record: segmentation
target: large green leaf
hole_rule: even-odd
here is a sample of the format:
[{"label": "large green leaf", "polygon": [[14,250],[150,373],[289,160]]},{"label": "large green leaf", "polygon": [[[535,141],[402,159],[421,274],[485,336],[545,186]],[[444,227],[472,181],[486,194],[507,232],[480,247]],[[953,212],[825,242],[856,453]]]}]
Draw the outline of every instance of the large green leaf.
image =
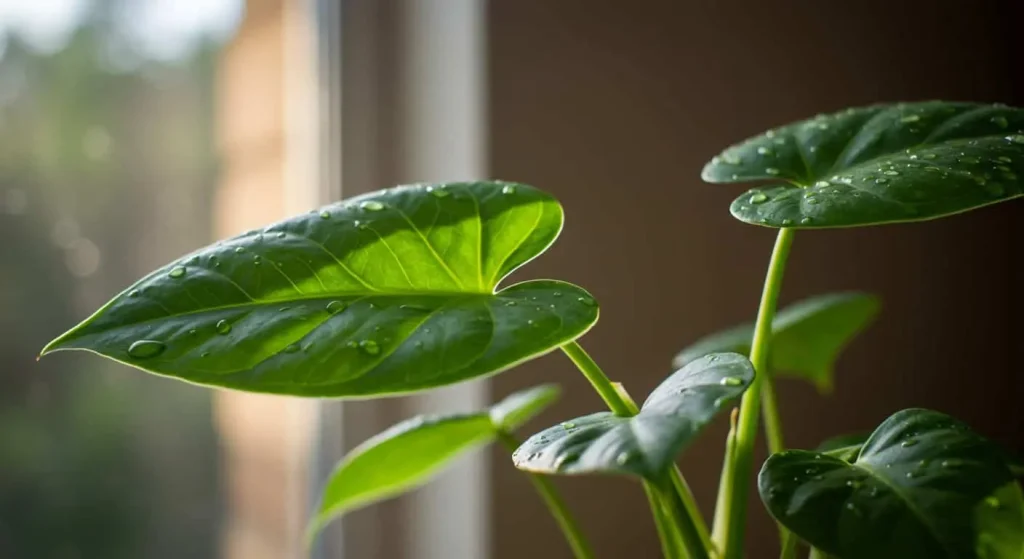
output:
[{"label": "large green leaf", "polygon": [[553,385],[544,385],[513,394],[489,410],[470,414],[439,416],[421,416],[404,421],[366,441],[350,452],[336,467],[325,486],[320,503],[307,531],[311,538],[332,520],[349,511],[401,494],[424,484],[460,455],[493,441],[499,432],[513,430],[539,413],[558,397],[558,388]]},{"label": "large green leaf", "polygon": [[[774,319],[770,363],[771,369],[775,374],[805,379],[813,383],[822,392],[830,392],[833,385],[834,365],[840,353],[856,334],[863,330],[877,314],[880,306],[877,297],[861,293],[839,293],[818,296],[803,300],[781,310]],[[702,338],[679,353],[673,360],[673,365],[678,368],[708,353],[729,351],[749,355],[754,326],[752,322]]]},{"label": "large green leaf", "polygon": [[724,183],[758,180],[787,181],[783,184],[756,188],[739,197],[731,206],[732,214],[742,221],[774,227],[808,228],[857,226],[938,218],[1024,195],[1024,110],[1005,106],[931,101],[850,109],[777,128],[730,147],[704,167],[702,176],[707,182]]},{"label": "large green leaf", "polygon": [[851,463],[823,452],[788,451],[769,457],[759,476],[759,491],[771,514],[790,530],[815,547],[844,559],[922,557],[955,559],[976,557],[976,548],[1009,550],[1013,553],[987,556],[1018,559],[1024,546],[1024,531],[1006,530],[1005,525],[1020,521],[1019,503],[1000,501],[1013,495],[1003,488],[1015,480],[1002,449],[970,430],[965,424],[939,412],[919,409],[901,410],[880,424]]},{"label": "large green leaf", "polygon": [[43,352],[82,348],[152,372],[198,383],[251,391],[313,396],[366,396],[422,390],[491,374],[551,350],[583,334],[598,318],[596,302],[582,288],[551,280],[527,281],[496,291],[497,284],[512,271],[544,251],[556,238],[562,226],[562,208],[551,196],[527,185],[493,182],[403,186],[358,197],[215,244],[160,269],[129,288],[88,319],[47,346]]},{"label": "large green leaf", "polygon": [[534,435],[522,444],[513,455],[514,464],[521,469],[538,473],[559,474],[616,473],[652,478],[662,473],[718,412],[729,407],[747,388],[754,377],[753,367],[745,357],[732,353],[708,355],[690,363],[669,377],[651,393],[638,414],[632,417],[620,417],[607,412],[601,412],[564,422]]}]

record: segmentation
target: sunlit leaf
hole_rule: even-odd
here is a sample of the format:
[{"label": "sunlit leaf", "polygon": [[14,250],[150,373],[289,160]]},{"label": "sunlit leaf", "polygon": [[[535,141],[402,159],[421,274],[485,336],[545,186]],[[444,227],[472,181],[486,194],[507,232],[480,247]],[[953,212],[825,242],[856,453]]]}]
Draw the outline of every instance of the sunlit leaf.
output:
[{"label": "sunlit leaf", "polygon": [[197,383],[257,392],[336,397],[401,393],[441,386],[494,373],[551,350],[583,334],[598,318],[597,304],[582,288],[561,282],[538,279],[495,290],[504,277],[548,248],[562,227],[562,209],[551,196],[523,184],[482,182],[398,187],[349,200],[215,244],[183,258],[141,280],[44,350],[85,349],[152,372]]},{"label": "sunlit leaf", "polygon": [[531,436],[512,456],[517,468],[533,472],[553,474],[620,473],[652,478],[663,472],[719,411],[730,408],[754,379],[754,368],[744,356],[725,353],[708,355],[690,363],[669,377],[651,393],[637,416],[620,417],[607,412],[597,413],[567,421]]},{"label": "sunlit leaf", "polygon": [[[779,376],[788,376],[810,380],[822,393],[831,391],[834,378],[834,366],[839,355],[852,339],[870,323],[878,313],[880,305],[877,296],[860,293],[837,293],[817,296],[800,301],[779,311],[774,321],[770,361],[772,372]],[[693,360],[709,353],[727,351],[749,354],[754,325],[750,323],[713,334],[699,340],[679,353],[672,362],[675,367],[680,367]]]},{"label": "sunlit leaf", "polygon": [[1024,110],[1005,106],[931,101],[850,109],[777,128],[727,149],[704,168],[702,176],[708,182],[722,183],[764,180],[785,182],[756,188],[739,197],[731,206],[732,214],[742,221],[774,227],[808,228],[857,226],[932,219],[1019,197],[1024,193]]},{"label": "sunlit leaf", "polygon": [[500,431],[511,431],[540,412],[558,397],[558,387],[551,385],[544,385],[514,394],[487,410],[478,413],[442,416],[420,416],[400,423],[366,441],[351,451],[336,467],[325,486],[320,503],[307,533],[311,538],[333,519],[353,510],[400,494],[423,485],[459,456],[494,440]]},{"label": "sunlit leaf", "polygon": [[788,451],[769,457],[759,476],[759,492],[771,514],[789,529],[816,548],[845,559],[876,559],[920,557],[956,559],[977,557],[976,550],[984,543],[987,549],[1010,550],[989,557],[1018,559],[1024,547],[1024,532],[1005,529],[1021,519],[1018,501],[1002,502],[1015,494],[1003,487],[1015,481],[1002,449],[970,430],[965,424],[939,412],[917,409],[899,411],[880,425],[851,462],[820,452]]}]

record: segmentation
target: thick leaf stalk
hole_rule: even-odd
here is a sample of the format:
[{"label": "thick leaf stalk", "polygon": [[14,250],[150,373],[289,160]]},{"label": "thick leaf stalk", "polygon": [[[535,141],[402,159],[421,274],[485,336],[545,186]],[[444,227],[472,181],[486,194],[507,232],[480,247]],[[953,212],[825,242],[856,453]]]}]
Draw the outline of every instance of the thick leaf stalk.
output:
[{"label": "thick leaf stalk", "polygon": [[[724,519],[725,526],[715,528],[715,532],[722,534],[724,544],[722,556],[726,559],[740,559],[743,555],[743,542],[750,478],[752,474],[754,446],[756,439],[763,387],[772,384],[768,363],[771,329],[781,288],[786,263],[792,243],[794,232],[789,229],[780,229],[768,269],[752,342],[751,357],[756,373],[754,380],[742,399],[731,468],[723,471],[720,491],[727,496],[724,500],[727,510],[715,516]],[[778,426],[778,417],[765,422],[770,426]],[[764,392],[774,396],[774,390],[770,388]],[[773,405],[768,410],[778,413]]]}]

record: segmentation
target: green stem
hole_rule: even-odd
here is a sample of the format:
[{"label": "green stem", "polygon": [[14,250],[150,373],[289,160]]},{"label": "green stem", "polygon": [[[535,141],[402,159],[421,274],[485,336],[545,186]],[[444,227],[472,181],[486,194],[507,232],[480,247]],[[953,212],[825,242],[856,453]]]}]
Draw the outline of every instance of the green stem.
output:
[{"label": "green stem", "polygon": [[[786,262],[792,243],[794,231],[780,228],[770,262],[759,308],[752,341],[750,357],[757,374],[753,382],[742,398],[738,426],[736,432],[733,461],[730,469],[723,471],[720,492],[726,495],[724,502],[726,509],[718,518],[724,518],[725,525],[721,527],[724,543],[723,554],[726,559],[740,559],[743,555],[743,540],[746,521],[746,509],[753,463],[754,445],[757,437],[762,387],[771,383],[768,360],[771,331]],[[777,422],[777,410],[772,407],[776,414],[772,421]],[[770,388],[766,391],[773,395],[774,391]]]},{"label": "green stem", "polygon": [[645,481],[643,487],[648,500],[661,546],[664,559],[682,559],[683,555],[679,540],[671,523],[667,517],[663,506],[658,494],[653,486]]},{"label": "green stem", "polygon": [[636,414],[631,412],[629,407],[611,382],[601,369],[576,341],[572,341],[560,347],[563,351],[573,362],[593,387],[612,412],[621,417],[628,417]]},{"label": "green stem", "polygon": [[720,480],[720,485],[715,508],[715,515],[713,521],[713,540],[720,551],[725,549],[725,534],[728,524],[727,515],[732,497],[731,492],[732,486],[728,483],[729,477],[724,473],[733,471],[735,462],[735,442],[739,409],[734,407],[730,415],[730,429],[727,435],[722,470],[723,474]]},{"label": "green stem", "polygon": [[799,540],[792,532],[786,532],[782,543],[782,547],[780,555],[780,559],[796,559],[796,555],[798,550]]},{"label": "green stem", "polygon": [[829,559],[829,555],[816,548],[811,547],[809,552],[808,559]]},{"label": "green stem", "polygon": [[[677,522],[667,523],[657,503],[654,495],[660,493],[660,489],[645,480],[644,485],[651,503],[651,507],[660,535],[669,528],[678,530],[686,548],[700,548],[702,554],[690,556],[694,559],[706,558],[708,549],[713,548],[707,527],[693,497],[677,467],[669,479],[669,487],[673,489],[673,501],[678,500],[682,505],[683,520],[673,518]],[[561,348],[588,380],[605,403],[613,413],[621,417],[630,417],[639,413],[639,408],[621,385],[611,382],[599,366],[576,341],[565,344]],[[668,551],[667,540],[662,539],[663,551]],[[678,486],[675,479],[678,475]],[[677,496],[676,489],[680,492]],[[685,526],[679,522],[685,522]]]},{"label": "green stem", "polygon": [[[574,517],[550,480],[540,475],[526,474],[557,523],[577,559],[594,559],[594,554],[590,545],[580,529]],[[510,452],[514,452],[522,443],[515,436],[508,432],[499,429],[497,438]]]},{"label": "green stem", "polygon": [[659,492],[661,500],[669,517],[680,532],[681,542],[689,559],[709,559],[707,548],[703,545],[690,515],[676,492],[670,477],[666,475],[659,484],[652,484]]}]

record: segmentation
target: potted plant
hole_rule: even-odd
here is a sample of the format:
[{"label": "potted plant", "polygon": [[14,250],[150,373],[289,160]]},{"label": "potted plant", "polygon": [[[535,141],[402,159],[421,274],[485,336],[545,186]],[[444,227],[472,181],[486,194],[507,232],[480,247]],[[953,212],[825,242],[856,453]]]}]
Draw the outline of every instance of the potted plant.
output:
[{"label": "potted plant", "polygon": [[[459,453],[496,441],[509,448],[514,466],[528,473],[580,559],[595,555],[546,475],[619,474],[637,478],[647,496],[665,557],[743,558],[747,492],[754,471],[753,448],[762,416],[770,452],[757,477],[760,496],[779,526],[782,557],[794,557],[803,543],[813,556],[850,559],[899,557],[1020,559],[1024,553],[1024,497],[1017,481],[1021,463],[965,424],[936,410],[898,410],[869,434],[836,438],[811,451],[785,448],[774,386],[775,375],[791,375],[828,388],[838,352],[877,315],[878,300],[864,293],[817,296],[776,312],[786,261],[797,230],[876,225],[933,219],[1020,197],[1024,191],[1024,111],[1000,105],[924,102],[850,109],[777,128],[726,149],[702,170],[706,182],[770,181],[739,196],[730,209],[739,221],[779,229],[755,322],[702,339],[675,357],[676,370],[641,403],[606,375],[577,342],[598,319],[598,303],[581,287],[555,280],[532,280],[504,286],[503,279],[553,244],[563,225],[562,208],[552,196],[522,183],[488,182],[409,185],[367,194],[213,244],[152,272],[42,351],[84,349],[153,373],[201,384],[244,391],[327,398],[367,398],[410,393],[495,374],[550,351],[562,350],[592,385],[609,409],[563,422],[520,441],[513,430],[556,399],[556,387],[542,386],[520,392],[479,413],[414,418],[399,424],[353,449],[327,481],[321,504],[310,524],[310,537],[337,515],[421,485]],[[731,424],[713,523],[704,520],[675,460],[718,414],[729,415]]]}]

